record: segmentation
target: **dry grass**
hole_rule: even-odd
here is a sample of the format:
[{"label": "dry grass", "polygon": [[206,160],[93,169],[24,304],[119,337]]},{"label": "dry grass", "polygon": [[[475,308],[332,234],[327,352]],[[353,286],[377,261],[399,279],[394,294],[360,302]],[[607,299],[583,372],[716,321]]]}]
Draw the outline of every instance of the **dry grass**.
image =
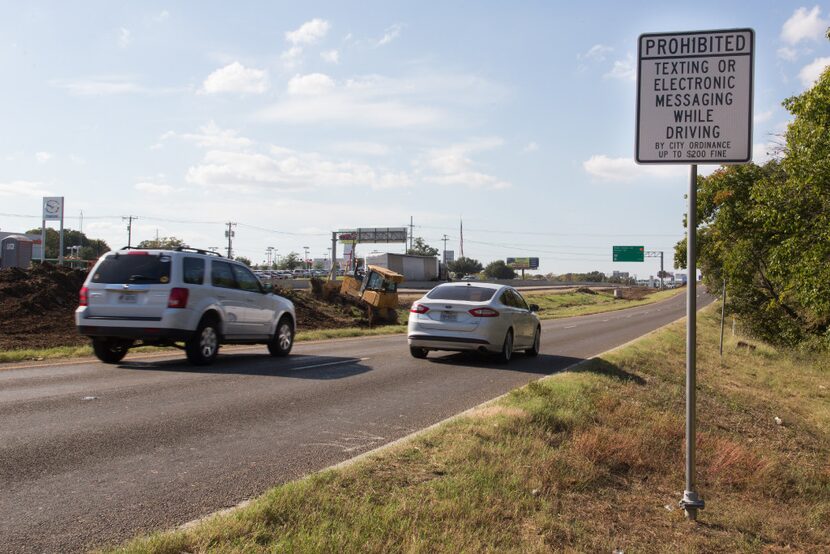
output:
[{"label": "dry grass", "polygon": [[830,355],[786,353],[760,345],[754,351],[736,348],[736,339],[729,339],[723,360],[718,357],[715,309],[708,309],[699,320],[699,489],[707,503],[696,524],[687,522],[677,504],[683,489],[684,397],[684,326],[676,324],[612,354],[521,388],[502,400],[353,465],[276,487],[244,509],[206,521],[192,528],[140,538],[119,549],[124,552],[552,552],[694,552],[825,552],[830,550],[830,391]]}]

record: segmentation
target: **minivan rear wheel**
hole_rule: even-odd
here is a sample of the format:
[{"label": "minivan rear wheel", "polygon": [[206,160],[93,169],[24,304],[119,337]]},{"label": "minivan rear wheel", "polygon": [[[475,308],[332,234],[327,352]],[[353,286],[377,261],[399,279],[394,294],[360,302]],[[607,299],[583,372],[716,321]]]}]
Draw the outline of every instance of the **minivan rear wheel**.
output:
[{"label": "minivan rear wheel", "polygon": [[194,365],[209,365],[215,360],[218,354],[219,344],[219,336],[215,321],[208,319],[203,319],[199,324],[196,330],[193,334],[185,343],[185,350],[188,361]]},{"label": "minivan rear wheel", "polygon": [[115,364],[121,361],[126,355],[132,343],[126,340],[108,337],[96,337],[92,339],[93,350],[97,358],[104,363]]}]

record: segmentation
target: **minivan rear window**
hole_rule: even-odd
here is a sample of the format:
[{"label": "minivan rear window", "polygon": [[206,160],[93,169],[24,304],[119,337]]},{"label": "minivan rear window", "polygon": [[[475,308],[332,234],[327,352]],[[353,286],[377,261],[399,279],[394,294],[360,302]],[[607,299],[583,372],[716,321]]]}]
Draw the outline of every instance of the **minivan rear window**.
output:
[{"label": "minivan rear window", "polygon": [[138,284],[165,284],[170,281],[171,256],[154,254],[124,254],[118,253],[104,259],[93,275],[92,282],[96,283],[111,284],[133,283]]},{"label": "minivan rear window", "polygon": [[489,301],[495,293],[496,289],[467,285],[469,286],[449,286],[437,287],[427,294],[427,298],[435,300],[464,301],[480,302]]}]

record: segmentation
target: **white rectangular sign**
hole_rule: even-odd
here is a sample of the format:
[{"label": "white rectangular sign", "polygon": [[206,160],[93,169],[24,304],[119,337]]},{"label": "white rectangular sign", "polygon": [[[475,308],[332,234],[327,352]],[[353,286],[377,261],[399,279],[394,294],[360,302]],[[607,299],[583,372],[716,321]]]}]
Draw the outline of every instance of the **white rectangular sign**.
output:
[{"label": "white rectangular sign", "polygon": [[63,211],[64,197],[43,197],[43,220],[63,220]]},{"label": "white rectangular sign", "polygon": [[637,163],[690,164],[744,163],[751,160],[752,146],[754,32],[751,28],[726,30],[644,34],[638,38],[638,75],[636,157]]}]

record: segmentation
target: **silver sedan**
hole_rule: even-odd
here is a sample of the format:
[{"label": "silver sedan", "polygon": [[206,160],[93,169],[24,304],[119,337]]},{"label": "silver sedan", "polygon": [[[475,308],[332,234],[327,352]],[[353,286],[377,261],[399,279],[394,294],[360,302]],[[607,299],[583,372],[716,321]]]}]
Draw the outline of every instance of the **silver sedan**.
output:
[{"label": "silver sedan", "polygon": [[514,351],[523,350],[530,356],[538,355],[540,347],[541,326],[536,313],[538,306],[526,302],[519,292],[509,286],[485,283],[448,283],[437,286],[413,304],[410,310],[408,325],[408,342],[412,356],[424,359],[430,350],[461,351],[475,351],[496,353],[502,362],[508,362]]}]

